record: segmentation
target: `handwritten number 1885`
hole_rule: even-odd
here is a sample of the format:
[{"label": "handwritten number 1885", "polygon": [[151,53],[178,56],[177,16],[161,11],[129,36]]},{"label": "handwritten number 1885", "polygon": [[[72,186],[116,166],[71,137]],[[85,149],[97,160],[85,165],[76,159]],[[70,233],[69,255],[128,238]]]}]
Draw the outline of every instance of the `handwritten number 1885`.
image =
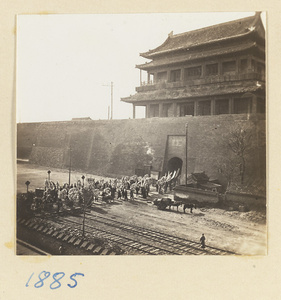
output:
[{"label": "handwritten number 1885", "polygon": [[[60,288],[62,284],[61,284],[60,280],[65,276],[65,273],[63,272],[58,272],[53,274],[53,280],[50,285],[50,289],[56,289]],[[34,285],[35,288],[39,288],[43,287],[44,283],[44,281],[50,277],[51,273],[47,271],[42,271],[38,276],[39,280]],[[75,283],[69,284],[66,285],[71,288],[75,288],[77,285],[77,280],[74,278],[79,275],[84,277],[84,274],[82,273],[75,273],[70,276],[70,280],[71,280]],[[34,272],[33,272],[26,283],[26,285],[24,286],[28,287],[31,280],[34,274]]]}]

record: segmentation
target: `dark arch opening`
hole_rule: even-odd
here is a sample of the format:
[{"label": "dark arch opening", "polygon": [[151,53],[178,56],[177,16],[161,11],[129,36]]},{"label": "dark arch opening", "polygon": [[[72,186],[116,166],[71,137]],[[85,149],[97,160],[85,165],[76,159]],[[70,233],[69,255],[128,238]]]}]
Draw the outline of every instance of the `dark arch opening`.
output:
[{"label": "dark arch opening", "polygon": [[168,172],[172,172],[176,170],[180,169],[179,175],[180,173],[181,175],[182,166],[183,162],[182,159],[181,159],[177,157],[174,157],[170,159],[167,164],[167,170]]}]

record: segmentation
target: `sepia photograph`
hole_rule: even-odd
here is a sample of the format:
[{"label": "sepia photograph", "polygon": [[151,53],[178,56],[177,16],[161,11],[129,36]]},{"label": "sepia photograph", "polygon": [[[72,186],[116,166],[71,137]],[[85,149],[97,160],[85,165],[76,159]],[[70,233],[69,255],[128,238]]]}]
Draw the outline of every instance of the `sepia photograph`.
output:
[{"label": "sepia photograph", "polygon": [[266,13],[257,11],[246,12],[157,13],[127,14],[18,14],[17,19],[16,42],[16,213],[16,255],[87,256],[107,255],[132,256],[151,255],[266,256],[268,252],[267,241],[267,169],[266,150],[267,96]]}]

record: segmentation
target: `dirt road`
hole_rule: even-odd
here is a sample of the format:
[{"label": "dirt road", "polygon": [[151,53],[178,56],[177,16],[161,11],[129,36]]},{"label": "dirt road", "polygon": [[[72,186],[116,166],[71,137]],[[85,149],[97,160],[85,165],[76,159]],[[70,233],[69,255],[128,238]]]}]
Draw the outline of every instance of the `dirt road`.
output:
[{"label": "dirt road", "polygon": [[[161,211],[149,201],[159,196],[153,189],[147,202],[139,197],[134,201],[124,201],[113,204],[99,203],[100,213],[106,214],[112,218],[126,223],[156,230],[173,235],[189,239],[198,242],[203,232],[206,237],[206,244],[245,255],[265,255],[267,243],[266,238],[266,217],[264,213],[251,211],[247,212],[227,211],[215,208],[199,208],[194,210],[192,214],[188,211],[184,214],[181,206],[178,211],[175,209]],[[43,187],[47,174],[48,169],[27,164],[18,164],[17,185],[17,192],[26,192],[26,187],[24,183],[28,180],[31,182],[29,187],[32,191],[37,187]],[[68,170],[52,170],[51,175],[51,179],[55,182],[63,183],[68,181]],[[98,176],[77,172],[72,172],[71,177],[71,182],[77,181],[82,176],[98,178]]]}]

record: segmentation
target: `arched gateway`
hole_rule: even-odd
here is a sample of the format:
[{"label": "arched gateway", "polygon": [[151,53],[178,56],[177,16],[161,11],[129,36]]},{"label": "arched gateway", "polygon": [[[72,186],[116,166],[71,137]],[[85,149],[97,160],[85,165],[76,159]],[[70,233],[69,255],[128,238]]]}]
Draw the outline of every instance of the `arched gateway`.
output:
[{"label": "arched gateway", "polygon": [[179,175],[180,173],[181,175],[182,166],[183,162],[182,159],[181,159],[177,157],[174,157],[170,159],[167,164],[167,171],[169,172],[173,172],[179,169],[180,169]]}]

